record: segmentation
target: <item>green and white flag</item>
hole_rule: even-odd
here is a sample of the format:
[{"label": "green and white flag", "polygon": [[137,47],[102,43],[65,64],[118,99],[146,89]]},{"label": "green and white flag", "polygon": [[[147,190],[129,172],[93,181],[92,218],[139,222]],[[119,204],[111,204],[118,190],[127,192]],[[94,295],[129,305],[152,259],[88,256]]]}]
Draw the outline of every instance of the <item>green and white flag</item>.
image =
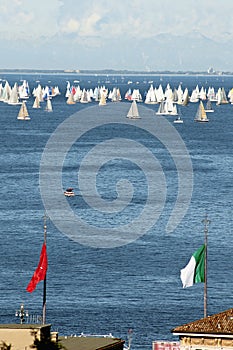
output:
[{"label": "green and white flag", "polygon": [[205,282],[205,244],[204,244],[196,251],[195,251],[186,267],[181,270],[181,272],[180,277],[184,288],[193,286],[194,283]]}]

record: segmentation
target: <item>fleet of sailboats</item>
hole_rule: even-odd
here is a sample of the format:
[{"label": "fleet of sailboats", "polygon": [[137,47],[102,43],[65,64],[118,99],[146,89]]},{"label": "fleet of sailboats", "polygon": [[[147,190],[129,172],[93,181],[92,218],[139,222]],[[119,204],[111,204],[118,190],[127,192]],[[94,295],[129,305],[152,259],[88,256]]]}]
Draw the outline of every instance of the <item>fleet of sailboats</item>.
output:
[{"label": "fleet of sailboats", "polygon": [[[132,84],[123,97],[125,100],[131,102],[131,105],[127,117],[131,119],[140,119],[137,103],[142,102],[149,105],[159,104],[155,115],[172,116],[178,117],[172,121],[175,123],[184,123],[179,113],[177,112],[178,106],[186,106],[190,103],[198,103],[198,109],[196,114],[194,120],[198,122],[208,122],[208,113],[214,112],[213,104],[220,105],[229,103],[233,105],[233,88],[231,88],[227,94],[223,86],[215,90],[211,85],[208,89],[196,85],[194,89],[189,92],[187,88],[183,89],[182,84],[177,87],[172,89],[168,83],[164,88],[160,83],[158,87],[153,87],[153,81],[150,81],[150,85],[143,95],[139,88],[133,88]],[[34,97],[34,101],[32,107],[34,109],[39,109],[45,103],[44,111],[53,112],[52,99],[61,93],[58,86],[53,87],[49,85],[43,87],[38,80],[37,86],[30,92],[29,84],[26,80],[22,80],[19,84],[15,82],[12,87],[7,80],[0,82],[0,101],[12,105],[21,105],[17,118],[20,120],[30,120],[29,115],[25,101],[31,101],[30,96]],[[74,85],[67,81],[65,95],[67,104],[85,103],[96,102],[101,106],[107,105],[108,101],[114,102],[118,102],[122,101],[122,94],[118,86],[109,89],[104,85],[99,85],[94,88],[81,88],[78,81],[74,81]]]}]

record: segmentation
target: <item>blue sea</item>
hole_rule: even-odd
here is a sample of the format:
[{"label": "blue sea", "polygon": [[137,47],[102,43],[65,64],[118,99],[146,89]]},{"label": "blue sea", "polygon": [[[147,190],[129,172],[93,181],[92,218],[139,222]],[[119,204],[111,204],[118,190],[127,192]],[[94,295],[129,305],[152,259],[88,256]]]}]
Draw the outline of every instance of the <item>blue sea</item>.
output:
[{"label": "blue sea", "polygon": [[[227,94],[233,86],[233,78],[229,76],[118,76],[55,74],[1,74],[2,84],[6,79],[12,87],[16,81],[19,85],[24,78],[28,81],[31,93],[27,105],[31,121],[17,121],[19,107],[0,102],[0,150],[1,209],[0,214],[1,237],[0,306],[0,323],[16,323],[20,321],[15,315],[21,304],[28,310],[30,322],[42,313],[43,282],[39,283],[33,293],[27,293],[26,288],[38,263],[44,236],[44,213],[47,213],[47,250],[49,263],[47,277],[47,308],[46,321],[61,335],[81,334],[112,334],[127,340],[128,329],[133,329],[132,349],[149,350],[153,340],[177,340],[170,331],[175,327],[203,317],[203,283],[183,290],[179,270],[186,265],[194,251],[204,242],[204,220],[206,213],[211,221],[208,230],[208,315],[214,314],[231,308],[233,303],[232,214],[233,182],[233,159],[232,150],[233,128],[233,104],[213,105],[215,112],[208,114],[210,123],[194,123],[198,103],[178,107],[185,123],[173,124],[174,116],[162,117],[155,115],[159,105],[138,104],[141,119],[137,121],[128,121],[126,115],[131,103],[123,99],[127,89],[139,89],[143,97],[152,82],[155,88],[161,84],[164,90],[169,83],[173,90],[181,84],[183,89],[188,88],[190,94],[195,87],[224,87]],[[69,105],[65,102],[67,81],[71,84],[87,89],[103,86],[109,90],[119,87],[123,101],[115,103],[108,101],[106,106],[99,106],[97,102]],[[33,109],[32,89],[38,85],[59,86],[61,94],[52,98],[53,112],[45,112],[45,102],[41,103],[41,109]],[[73,188],[77,196],[70,198],[64,197],[63,192],[68,186]],[[172,216],[173,227],[168,231],[168,222]],[[177,212],[173,212],[180,192]]]}]

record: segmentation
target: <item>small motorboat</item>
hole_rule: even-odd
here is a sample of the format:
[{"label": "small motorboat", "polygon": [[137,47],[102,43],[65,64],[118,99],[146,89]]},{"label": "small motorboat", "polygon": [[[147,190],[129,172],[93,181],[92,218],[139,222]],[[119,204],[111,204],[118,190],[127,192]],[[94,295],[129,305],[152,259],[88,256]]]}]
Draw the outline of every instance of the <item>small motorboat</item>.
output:
[{"label": "small motorboat", "polygon": [[64,191],[64,195],[68,197],[76,196],[75,195],[75,194],[73,190],[73,188],[68,188]]},{"label": "small motorboat", "polygon": [[183,121],[179,115],[173,122],[174,123],[183,123]]}]

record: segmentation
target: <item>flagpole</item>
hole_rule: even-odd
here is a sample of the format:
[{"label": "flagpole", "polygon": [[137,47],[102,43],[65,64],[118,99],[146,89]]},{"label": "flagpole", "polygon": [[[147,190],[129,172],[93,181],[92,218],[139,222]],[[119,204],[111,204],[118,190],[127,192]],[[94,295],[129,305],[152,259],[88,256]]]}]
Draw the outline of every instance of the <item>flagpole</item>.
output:
[{"label": "flagpole", "polygon": [[[45,275],[43,287],[43,309],[42,320],[42,324],[45,324],[46,322],[46,275]],[[47,233],[47,228],[46,221],[47,217],[45,212],[44,217],[44,242],[46,245]]]},{"label": "flagpole", "polygon": [[207,317],[207,252],[208,234],[208,225],[210,224],[210,220],[208,220],[208,216],[206,212],[205,219],[202,221],[204,225],[205,244],[205,270],[204,268],[205,272],[204,289],[204,317]]}]

